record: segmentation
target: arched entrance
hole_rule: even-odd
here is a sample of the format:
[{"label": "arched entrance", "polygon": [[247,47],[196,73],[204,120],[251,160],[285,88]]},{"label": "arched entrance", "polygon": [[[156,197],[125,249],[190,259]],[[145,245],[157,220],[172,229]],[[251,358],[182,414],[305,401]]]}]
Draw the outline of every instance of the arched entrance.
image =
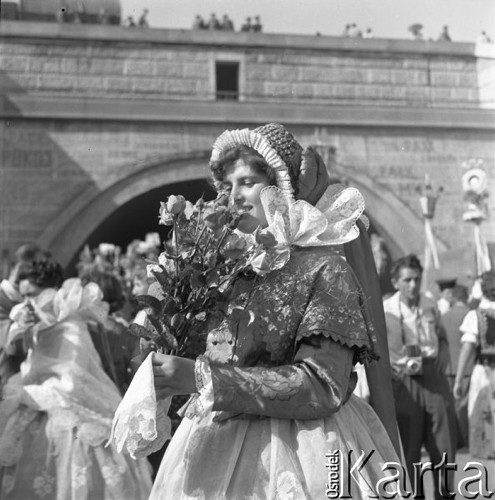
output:
[{"label": "arched entrance", "polygon": [[[104,189],[93,188],[76,199],[43,233],[37,243],[51,250],[57,259],[66,267],[70,268],[86,243],[93,247],[102,242],[111,242],[123,247],[136,238],[141,239],[148,232],[161,231],[158,221],[159,203],[172,194],[183,194],[193,202],[204,193],[208,199],[214,195],[207,181],[209,152],[203,151],[185,156],[158,158],[143,165],[136,165],[131,173],[123,170],[122,177]],[[367,203],[367,213],[376,232],[382,236],[393,258],[412,252],[421,254],[424,247],[423,225],[420,217],[391,192],[385,190],[369,176],[349,171],[346,176],[350,184],[360,189]],[[440,241],[438,251],[445,251],[445,245]]]},{"label": "arched entrance", "polygon": [[204,193],[211,197],[212,191],[208,183],[208,164],[209,152],[198,152],[186,156],[158,158],[145,164],[135,165],[130,173],[123,169],[121,177],[107,187],[101,188],[94,187],[83,193],[54,220],[38,239],[40,245],[51,250],[56,259],[65,267],[69,266],[79,254],[80,249],[87,243],[110,242],[110,234],[123,242],[141,237],[148,231],[159,231],[158,216],[159,202],[165,200],[168,195],[181,193],[192,199],[199,197]]}]

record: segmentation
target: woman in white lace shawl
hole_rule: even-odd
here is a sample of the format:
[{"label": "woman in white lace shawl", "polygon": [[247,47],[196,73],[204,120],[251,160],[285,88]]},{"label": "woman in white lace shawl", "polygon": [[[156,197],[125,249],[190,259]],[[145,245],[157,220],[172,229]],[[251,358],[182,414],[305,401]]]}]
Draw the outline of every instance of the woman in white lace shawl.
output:
[{"label": "woman in white lace shawl", "polygon": [[150,472],[145,462],[135,461],[128,456],[117,453],[114,446],[105,447],[110,434],[112,416],[121,399],[116,387],[104,372],[98,355],[91,340],[87,325],[88,321],[105,322],[108,315],[108,305],[102,301],[102,295],[97,285],[89,284],[83,287],[79,279],[69,279],[58,288],[62,280],[60,265],[50,260],[35,261],[20,277],[20,291],[25,300],[12,311],[11,315],[16,324],[12,331],[12,343],[24,343],[28,353],[19,373],[12,377],[5,386],[0,407],[0,499],[5,500],[24,500],[109,499],[146,500],[151,487]]},{"label": "woman in white lace shawl", "polygon": [[[310,147],[304,150],[282,125],[270,124],[254,130],[225,131],[214,144],[211,165],[217,187],[228,192],[237,209],[256,218],[255,223],[275,235],[279,252],[291,255],[286,264],[262,277],[237,280],[233,292],[228,317],[208,334],[206,353],[195,361],[154,353],[137,372],[152,368],[159,410],[161,399],[177,394],[194,394],[184,409],[185,416],[168,447],[153,487],[150,499],[312,499],[345,496],[361,499],[372,497],[391,474],[382,468],[387,461],[399,462],[393,445],[382,424],[369,405],[352,394],[355,384],[354,363],[366,363],[376,358],[376,339],[358,279],[344,258],[342,245],[359,237],[356,222],[365,207],[362,197],[356,189],[334,186],[316,176],[310,187],[305,184],[309,177],[301,173],[308,169],[318,169],[319,157]],[[115,427],[119,445],[134,446],[140,437],[126,435],[121,423],[133,423],[131,406],[120,414]],[[351,477],[349,470],[362,452],[370,460]],[[247,315],[232,315],[234,309],[249,311]],[[158,411],[158,436],[162,433]],[[143,449],[150,444],[141,438]]]}]

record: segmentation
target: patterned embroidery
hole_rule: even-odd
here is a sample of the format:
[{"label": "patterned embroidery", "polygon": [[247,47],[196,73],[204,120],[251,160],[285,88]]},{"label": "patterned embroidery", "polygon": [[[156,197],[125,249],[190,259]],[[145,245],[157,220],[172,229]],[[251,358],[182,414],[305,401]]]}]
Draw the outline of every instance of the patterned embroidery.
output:
[{"label": "patterned embroidery", "polygon": [[488,309],[483,309],[479,308],[477,312],[479,328],[480,333],[479,337],[481,354],[486,355],[495,355],[495,311]]},{"label": "patterned embroidery", "polygon": [[225,321],[221,326],[211,332],[210,333],[207,338],[207,346],[205,354],[210,360],[221,363],[227,363],[231,358],[234,362],[238,362],[238,357],[233,353],[234,343],[234,338],[228,328],[228,327]]},{"label": "patterned embroidery", "polygon": [[256,368],[244,369],[240,374],[245,376],[245,383],[249,384],[250,392],[272,400],[288,400],[293,395],[297,393],[303,384],[303,378],[301,372],[295,368],[289,367],[272,368],[270,369],[255,367]]},{"label": "patterned embroidery", "polygon": [[115,488],[122,484],[123,487],[123,475],[125,472],[125,467],[120,466],[111,460],[107,460],[109,461],[102,467],[101,472],[106,484],[108,484],[111,488]]},{"label": "patterned embroidery", "polygon": [[306,497],[305,493],[299,480],[295,474],[289,471],[285,471],[278,475],[277,480],[276,496],[276,500],[298,500]]},{"label": "patterned embroidery", "polygon": [[[0,434],[0,464],[9,466],[18,462],[22,455],[22,442],[25,432],[29,432],[29,427],[39,414],[35,410],[25,407],[20,411],[12,412],[9,401],[4,401],[0,406],[0,421],[2,424],[2,431]],[[15,418],[10,417],[15,416]]]},{"label": "patterned embroidery", "polygon": [[359,362],[375,357],[374,350],[375,336],[364,305],[364,298],[354,275],[343,259],[326,248],[295,249],[288,264],[283,268],[268,275],[256,285],[248,302],[246,291],[253,287],[253,282],[240,282],[234,293],[233,307],[250,310],[250,319],[224,322],[219,329],[212,331],[208,338],[207,358],[217,362],[244,365],[247,356],[260,359],[269,364],[279,364],[290,363],[294,354],[295,343],[305,337],[323,335],[354,349]]},{"label": "patterned embroidery", "polygon": [[15,467],[9,467],[4,469],[4,471],[2,481],[2,487],[1,491],[7,494],[8,494],[13,491],[15,484]]},{"label": "patterned embroidery", "polygon": [[87,467],[74,465],[72,467],[72,482],[73,486],[76,490],[82,488],[87,488]]},{"label": "patterned embroidery", "polygon": [[46,469],[44,469],[40,476],[36,476],[33,481],[33,488],[36,495],[42,498],[53,493],[53,485],[55,482],[55,477],[50,475]]}]

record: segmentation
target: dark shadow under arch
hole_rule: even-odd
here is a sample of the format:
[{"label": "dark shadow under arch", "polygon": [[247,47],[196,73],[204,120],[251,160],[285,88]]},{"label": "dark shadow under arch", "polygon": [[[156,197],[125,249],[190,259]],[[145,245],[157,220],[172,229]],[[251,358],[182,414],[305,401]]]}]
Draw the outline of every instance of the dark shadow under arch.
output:
[{"label": "dark shadow under arch", "polygon": [[144,240],[146,234],[152,232],[159,233],[161,241],[165,241],[169,229],[158,223],[160,202],[166,201],[169,196],[180,194],[193,203],[202,196],[206,201],[215,198],[215,192],[206,178],[188,181],[164,185],[153,189],[132,199],[119,207],[106,218],[103,222],[98,225],[76,252],[66,268],[66,274],[75,275],[76,271],[75,267],[80,253],[85,245],[94,248],[104,242],[115,244],[125,251],[129,243],[136,239]]},{"label": "dark shadow under arch", "polygon": [[[208,166],[209,152],[201,151],[173,157],[161,157],[122,170],[121,178],[101,191],[94,186],[79,195],[45,230],[37,242],[43,247],[48,248],[65,268],[72,268],[84,244],[95,246],[101,242],[115,242],[124,248],[134,238],[142,238],[146,233],[160,230],[157,223],[159,203],[171,194],[183,194],[193,202],[210,187],[207,180],[209,171]],[[394,194],[369,177],[353,172],[348,172],[347,178],[350,184],[360,189],[365,198],[369,217],[378,233],[383,236],[393,257],[412,252],[420,254],[424,248],[424,231],[421,219]],[[445,245],[438,241],[439,251],[445,250]]]}]

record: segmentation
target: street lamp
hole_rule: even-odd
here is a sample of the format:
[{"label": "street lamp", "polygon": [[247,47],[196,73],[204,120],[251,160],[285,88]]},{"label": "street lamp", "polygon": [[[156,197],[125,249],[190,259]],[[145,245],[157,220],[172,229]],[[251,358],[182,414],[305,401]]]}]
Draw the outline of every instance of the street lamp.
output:
[{"label": "street lamp", "polygon": [[435,241],[431,225],[431,221],[435,214],[436,205],[439,195],[443,191],[443,187],[439,187],[435,190],[433,187],[428,174],[426,174],[424,185],[417,187],[417,191],[420,195],[419,201],[424,222],[425,234],[425,268],[431,267],[432,262],[435,269],[439,269],[440,265]]},{"label": "street lamp", "polygon": [[463,168],[466,170],[462,177],[462,187],[466,204],[466,208],[462,216],[464,221],[473,223],[476,258],[476,268],[478,277],[484,272],[491,270],[491,263],[488,248],[481,231],[481,225],[488,217],[488,206],[487,202],[488,194],[488,182],[487,175],[483,167],[483,161],[480,159],[470,159],[462,164]]}]

